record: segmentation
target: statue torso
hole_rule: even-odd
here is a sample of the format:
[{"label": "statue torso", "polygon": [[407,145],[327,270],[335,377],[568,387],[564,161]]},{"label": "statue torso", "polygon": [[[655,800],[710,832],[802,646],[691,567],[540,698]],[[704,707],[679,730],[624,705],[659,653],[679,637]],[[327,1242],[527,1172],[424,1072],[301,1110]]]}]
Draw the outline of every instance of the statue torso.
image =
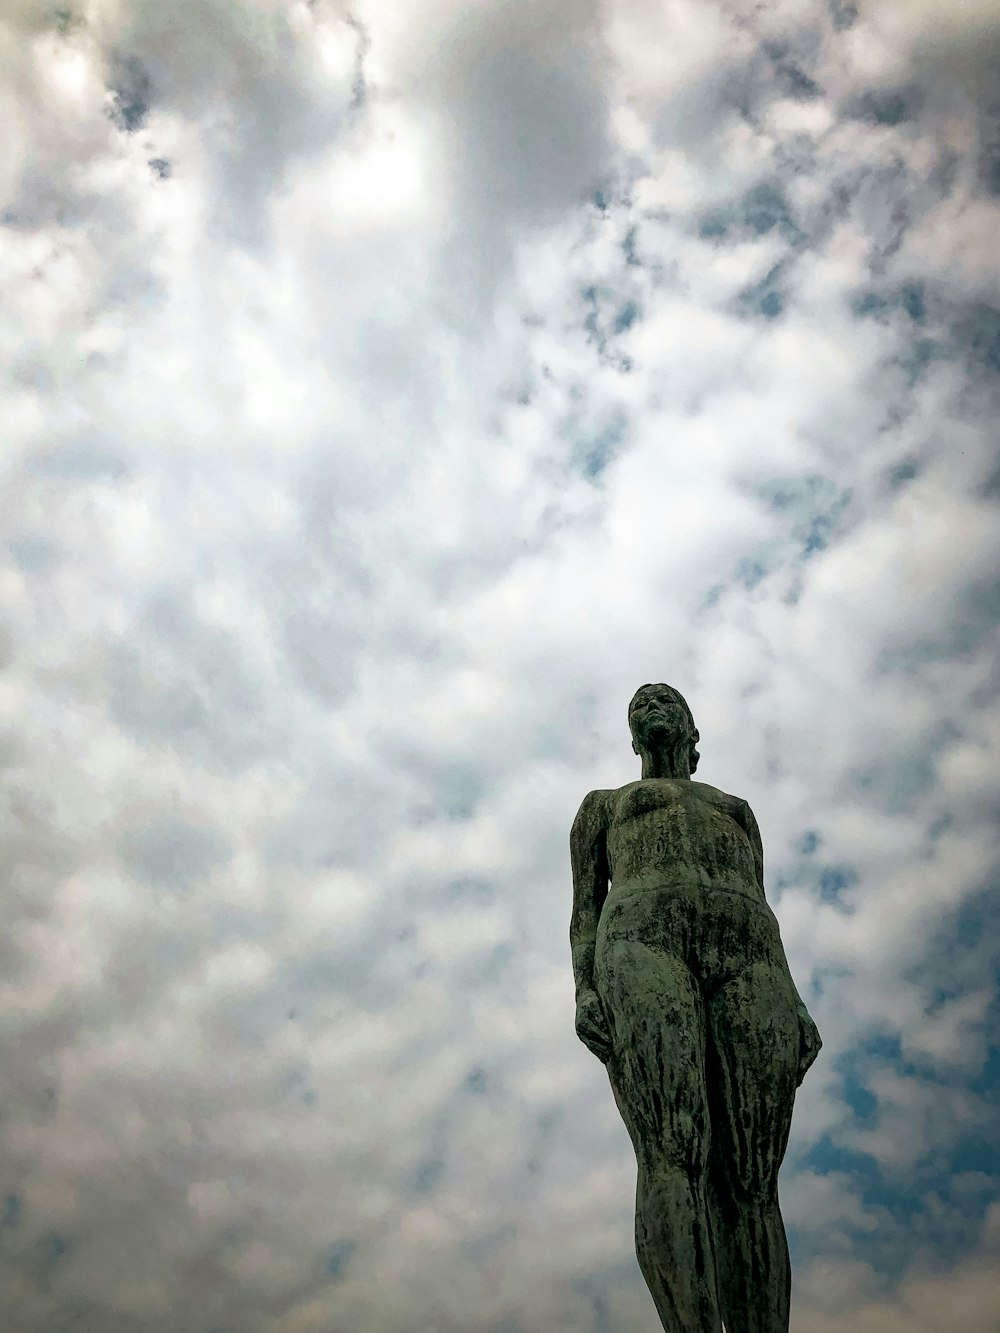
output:
[{"label": "statue torso", "polygon": [[606,800],[608,861],[613,893],[617,896],[648,887],[724,889],[763,899],[749,839],[744,824],[745,803],[707,784],[688,779],[647,778],[608,792]]}]

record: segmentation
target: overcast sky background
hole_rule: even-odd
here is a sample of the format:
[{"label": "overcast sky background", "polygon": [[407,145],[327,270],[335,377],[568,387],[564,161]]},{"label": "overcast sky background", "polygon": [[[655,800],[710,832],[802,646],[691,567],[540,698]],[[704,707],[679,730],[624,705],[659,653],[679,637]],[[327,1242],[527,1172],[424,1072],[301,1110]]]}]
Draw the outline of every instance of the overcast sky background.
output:
[{"label": "overcast sky background", "polygon": [[827,1043],[799,1096],[781,1192],[794,1256],[794,1333],[995,1333],[1000,1299],[998,948],[1000,405],[1000,9],[994,0],[357,0],[0,0],[0,412],[3,422],[0,739],[6,793],[0,985],[0,1308],[10,1333],[651,1333],[657,1322],[632,1252],[634,1157],[602,1069],[573,1034],[568,828],[583,793],[636,778],[625,707],[638,684],[666,679],[686,695],[702,733],[700,778],[749,799],[763,831],[767,882],[795,975]]}]

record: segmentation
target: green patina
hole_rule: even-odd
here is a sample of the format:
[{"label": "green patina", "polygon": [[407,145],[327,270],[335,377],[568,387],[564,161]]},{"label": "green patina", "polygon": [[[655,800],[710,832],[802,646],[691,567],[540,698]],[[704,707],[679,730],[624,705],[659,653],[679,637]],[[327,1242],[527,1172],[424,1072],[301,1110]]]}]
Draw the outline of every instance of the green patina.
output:
[{"label": "green patina", "polygon": [[744,1333],[788,1333],[790,1277],[788,1254],[777,1198],[777,1175],[787,1141],[796,1089],[821,1047],[820,1036],[791,979],[777,923],[764,897],[762,838],[748,803],[693,779],[699,738],[688,706],[676,690],[660,684],[642,686],[628,708],[634,750],[642,759],[642,778],[619,789],[590,792],[580,807],[571,832],[574,903],[570,934],[577,995],[576,1028],[581,1039],[605,1065],[637,1158],[636,1251],[663,1328],[672,1333]]}]

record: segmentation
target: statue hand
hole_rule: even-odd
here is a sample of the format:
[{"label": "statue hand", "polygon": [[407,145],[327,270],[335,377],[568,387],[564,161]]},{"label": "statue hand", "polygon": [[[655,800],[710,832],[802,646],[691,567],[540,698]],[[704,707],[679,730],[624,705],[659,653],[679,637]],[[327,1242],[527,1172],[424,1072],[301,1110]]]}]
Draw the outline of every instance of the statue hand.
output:
[{"label": "statue hand", "polygon": [[613,1052],[613,1045],[599,997],[594,989],[580,992],[576,1008],[576,1031],[580,1039],[602,1063],[607,1063]]},{"label": "statue hand", "polygon": [[800,1047],[797,1080],[797,1086],[801,1084],[807,1072],[815,1060],[823,1044],[817,1027],[803,1005],[799,1011]]}]

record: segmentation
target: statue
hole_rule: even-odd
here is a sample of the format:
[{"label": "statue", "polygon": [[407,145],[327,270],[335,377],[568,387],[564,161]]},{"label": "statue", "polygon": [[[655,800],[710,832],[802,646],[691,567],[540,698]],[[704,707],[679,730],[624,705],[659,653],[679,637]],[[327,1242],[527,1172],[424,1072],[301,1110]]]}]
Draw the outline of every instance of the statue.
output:
[{"label": "statue", "polygon": [[593,790],[583,801],[570,832],[574,898],[570,935],[576,987],[577,1035],[604,1064],[637,1157],[636,1253],[664,1331],[677,1333],[736,1333],[788,1333],[790,1266],[777,1195],[777,1175],[787,1143],[795,1092],[820,1049],[821,1038],[792,981],[775,917],[764,898],[762,843],[748,802],[693,779],[699,735],[688,706],[676,689],[649,683],[636,691],[628,715],[634,750],[642,759],[642,777],[616,790]]}]

